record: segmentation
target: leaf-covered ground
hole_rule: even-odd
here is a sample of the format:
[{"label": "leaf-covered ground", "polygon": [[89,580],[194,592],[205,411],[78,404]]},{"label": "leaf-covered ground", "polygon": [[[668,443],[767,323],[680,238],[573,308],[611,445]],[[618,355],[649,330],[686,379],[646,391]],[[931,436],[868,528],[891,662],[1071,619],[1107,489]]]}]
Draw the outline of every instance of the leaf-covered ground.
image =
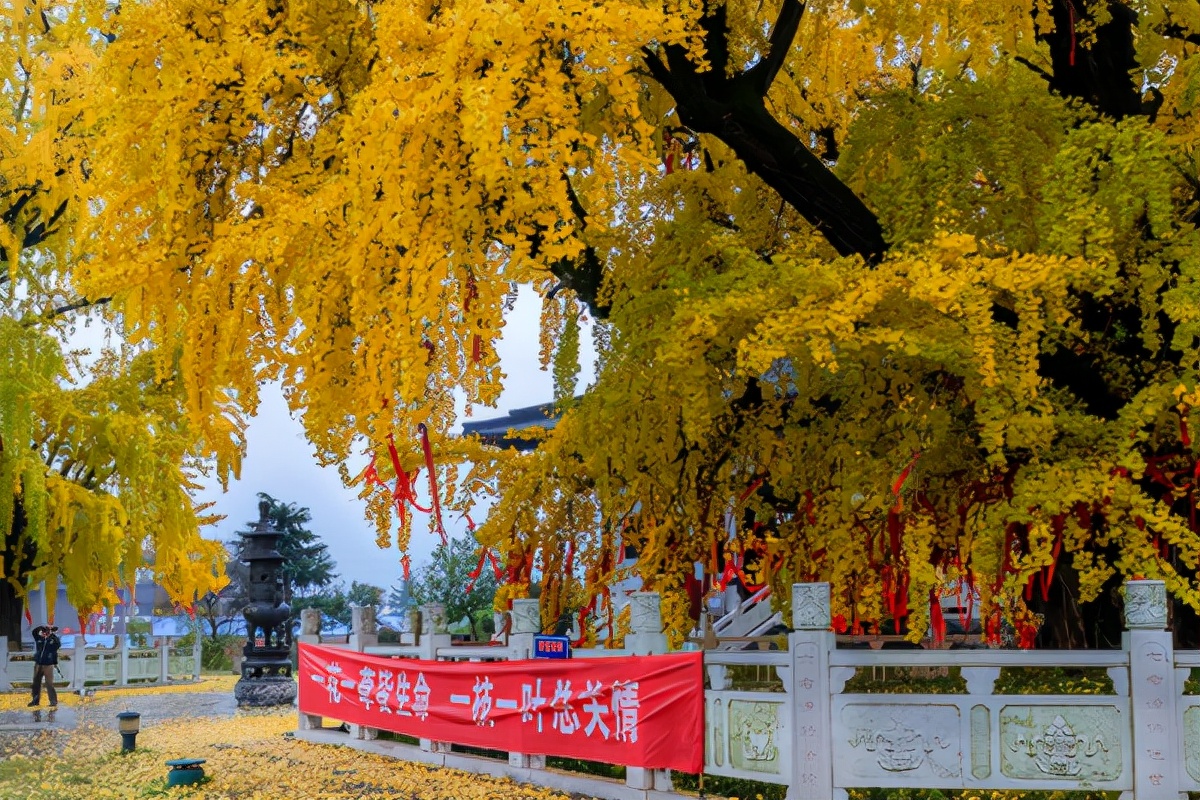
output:
[{"label": "leaf-covered ground", "polygon": [[[0,798],[54,800],[161,797],[232,800],[348,799],[381,797],[427,800],[507,800],[567,798],[562,794],[450,770],[432,768],[357,752],[346,748],[310,745],[290,738],[296,722],[295,709],[236,711],[229,715],[197,718],[189,712],[189,697],[232,689],[232,679],[211,679],[199,685],[102,692],[87,698],[62,693],[59,704],[76,714],[76,726],[0,735]],[[166,789],[166,760],[185,757],[206,759],[206,782],[197,786]],[[136,753],[121,755],[115,717],[117,710],[158,709],[144,719]],[[24,711],[28,694],[0,695],[0,712]],[[162,712],[175,708],[173,716]]]}]

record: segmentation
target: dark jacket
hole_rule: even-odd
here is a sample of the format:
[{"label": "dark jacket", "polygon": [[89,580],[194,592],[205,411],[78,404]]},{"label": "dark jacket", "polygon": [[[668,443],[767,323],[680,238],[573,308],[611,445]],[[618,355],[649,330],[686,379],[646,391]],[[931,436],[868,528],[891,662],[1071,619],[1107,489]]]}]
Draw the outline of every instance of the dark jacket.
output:
[{"label": "dark jacket", "polygon": [[40,665],[56,665],[58,662],[58,653],[61,643],[59,637],[53,633],[44,638],[38,638],[35,643],[35,664]]}]

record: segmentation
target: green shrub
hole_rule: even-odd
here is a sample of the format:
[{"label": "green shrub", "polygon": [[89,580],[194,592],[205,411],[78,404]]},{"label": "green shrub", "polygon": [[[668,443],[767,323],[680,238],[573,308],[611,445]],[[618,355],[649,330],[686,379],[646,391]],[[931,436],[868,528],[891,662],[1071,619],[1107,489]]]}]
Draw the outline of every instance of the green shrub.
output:
[{"label": "green shrub", "polygon": [[[215,639],[204,635],[201,640],[201,669],[210,672],[229,672],[232,668],[232,654],[240,650],[245,641],[244,637],[230,634],[221,634]],[[193,646],[195,639],[195,632],[190,632],[178,640],[174,646],[182,648]]]}]

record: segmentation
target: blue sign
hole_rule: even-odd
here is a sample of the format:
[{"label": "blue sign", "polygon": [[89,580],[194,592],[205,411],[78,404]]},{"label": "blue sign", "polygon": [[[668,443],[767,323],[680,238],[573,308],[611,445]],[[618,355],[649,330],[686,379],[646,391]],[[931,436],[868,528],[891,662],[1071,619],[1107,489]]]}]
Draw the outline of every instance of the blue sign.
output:
[{"label": "blue sign", "polygon": [[570,659],[570,640],[568,636],[535,635],[533,657],[548,659]]}]

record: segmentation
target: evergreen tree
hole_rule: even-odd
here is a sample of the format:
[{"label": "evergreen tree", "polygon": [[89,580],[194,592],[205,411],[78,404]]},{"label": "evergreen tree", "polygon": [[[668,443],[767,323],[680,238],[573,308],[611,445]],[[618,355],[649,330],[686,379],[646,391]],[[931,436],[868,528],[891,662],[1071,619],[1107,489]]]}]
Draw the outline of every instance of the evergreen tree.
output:
[{"label": "evergreen tree", "polygon": [[479,613],[492,609],[497,586],[494,573],[485,565],[476,577],[472,575],[479,563],[480,546],[473,536],[452,539],[446,544],[439,544],[434,550],[430,562],[418,569],[411,585],[411,594],[416,605],[438,603],[444,606],[448,623],[457,625],[465,616],[469,621],[473,638],[478,639],[480,634]]}]

